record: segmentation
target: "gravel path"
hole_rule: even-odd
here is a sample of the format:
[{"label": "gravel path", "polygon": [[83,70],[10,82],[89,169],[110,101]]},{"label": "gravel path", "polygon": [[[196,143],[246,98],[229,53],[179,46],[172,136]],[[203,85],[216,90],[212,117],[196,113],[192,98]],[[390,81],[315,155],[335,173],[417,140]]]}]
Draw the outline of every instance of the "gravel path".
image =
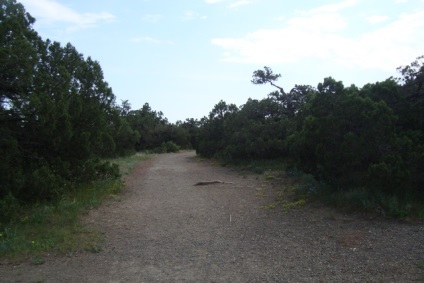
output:
[{"label": "gravel path", "polygon": [[[93,225],[105,233],[105,242],[100,253],[83,253],[68,257],[47,257],[45,263],[37,266],[26,263],[16,266],[0,266],[0,282],[424,282],[424,224],[409,224],[383,220],[371,220],[337,213],[329,209],[314,205],[308,205],[286,212],[261,208],[273,201],[272,197],[259,197],[257,188],[261,186],[262,180],[256,176],[243,176],[237,171],[217,166],[196,158],[192,151],[183,153],[160,155],[140,165],[127,179],[127,187],[120,201],[112,201],[91,212],[86,219],[88,225]],[[193,186],[198,182],[216,180],[226,182],[197,186]],[[269,195],[274,194],[270,188]]]}]

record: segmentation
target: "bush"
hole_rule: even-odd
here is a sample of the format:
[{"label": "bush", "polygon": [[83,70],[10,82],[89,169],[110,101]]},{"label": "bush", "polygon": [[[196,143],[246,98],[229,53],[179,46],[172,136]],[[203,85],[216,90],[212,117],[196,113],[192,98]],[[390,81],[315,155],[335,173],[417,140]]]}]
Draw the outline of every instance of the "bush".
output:
[{"label": "bush", "polygon": [[16,218],[18,216],[18,212],[20,208],[20,205],[18,201],[15,197],[9,193],[10,194],[6,195],[3,199],[0,199],[0,223],[5,223],[11,220]]},{"label": "bush", "polygon": [[155,148],[153,151],[153,152],[158,154],[167,153],[174,153],[179,151],[180,150],[180,146],[179,146],[175,143],[171,141],[167,141],[169,142],[163,142],[160,147]]},{"label": "bush", "polygon": [[55,199],[64,193],[64,188],[65,180],[60,176],[54,172],[47,166],[43,166],[34,170],[27,180],[26,184],[24,188],[19,194],[19,198],[26,201],[43,200],[50,200]]},{"label": "bush", "polygon": [[168,153],[177,152],[181,149],[180,148],[178,145],[171,141],[169,141],[165,143],[166,152]]},{"label": "bush", "polygon": [[119,168],[117,164],[108,162],[104,162],[99,164],[96,166],[96,174],[99,179],[106,180],[111,180],[120,178],[121,176]]},{"label": "bush", "polygon": [[162,143],[161,146],[154,149],[153,152],[154,153],[160,154],[165,153],[167,152],[166,143]]}]

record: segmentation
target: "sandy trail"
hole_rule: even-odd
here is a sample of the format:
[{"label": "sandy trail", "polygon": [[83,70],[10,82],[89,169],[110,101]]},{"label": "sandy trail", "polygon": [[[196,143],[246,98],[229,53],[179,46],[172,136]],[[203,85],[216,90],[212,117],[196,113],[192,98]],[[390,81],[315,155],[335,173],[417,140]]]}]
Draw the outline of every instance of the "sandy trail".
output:
[{"label": "sandy trail", "polygon": [[[91,212],[86,219],[88,225],[93,225],[105,234],[105,241],[99,253],[82,253],[69,257],[46,257],[46,263],[37,266],[26,262],[17,266],[6,265],[0,266],[0,282],[347,282],[401,282],[424,281],[424,226],[420,224],[407,224],[381,220],[377,221],[337,213],[329,209],[310,205],[284,213],[280,209],[272,210],[260,208],[272,201],[272,197],[267,198],[256,196],[262,181],[255,176],[242,176],[239,172],[198,160],[192,151],[174,154],[159,155],[140,165],[127,179],[127,187],[120,201],[112,201]],[[197,182],[219,180],[227,183],[209,184],[205,186],[194,186]]]}]

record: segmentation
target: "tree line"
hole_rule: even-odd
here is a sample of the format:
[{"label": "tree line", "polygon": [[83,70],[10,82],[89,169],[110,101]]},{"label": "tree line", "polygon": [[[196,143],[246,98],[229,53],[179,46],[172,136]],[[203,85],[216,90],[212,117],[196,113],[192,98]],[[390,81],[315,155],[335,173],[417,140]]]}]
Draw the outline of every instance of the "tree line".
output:
[{"label": "tree line", "polygon": [[397,68],[402,78],[389,78],[385,81],[367,84],[361,88],[354,85],[346,86],[341,82],[329,76],[316,86],[297,85],[288,92],[276,84],[280,74],[275,74],[269,67],[253,72],[252,83],[260,85],[269,83],[277,89],[262,100],[250,99],[241,107],[221,101],[215,105],[208,117],[203,118],[199,130],[196,148],[198,154],[207,157],[215,157],[227,162],[279,159],[304,172],[311,174],[324,185],[327,193],[362,191],[365,197],[360,200],[371,199],[377,202],[388,198],[391,202],[422,201],[424,196],[424,114],[424,57],[419,57],[409,65]]}]

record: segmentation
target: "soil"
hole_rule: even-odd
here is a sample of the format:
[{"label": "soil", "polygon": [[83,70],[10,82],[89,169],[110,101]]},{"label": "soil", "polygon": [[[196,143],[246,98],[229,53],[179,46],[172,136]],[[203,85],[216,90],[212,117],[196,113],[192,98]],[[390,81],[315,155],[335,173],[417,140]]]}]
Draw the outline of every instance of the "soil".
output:
[{"label": "soil", "polygon": [[[126,180],[127,187],[119,200],[109,201],[89,213],[84,220],[86,224],[102,231],[106,240],[98,252],[86,252],[65,256],[46,256],[42,265],[26,262],[16,265],[0,265],[0,282],[6,282],[424,282],[424,223],[408,223],[349,214],[343,214],[318,204],[308,204],[285,211],[279,208],[270,209],[269,204],[273,202],[277,192],[271,186],[267,187],[263,176],[251,174],[213,164],[209,161],[198,159],[193,151],[160,155],[140,164]],[[206,185],[194,186],[197,182],[212,182]]]}]

